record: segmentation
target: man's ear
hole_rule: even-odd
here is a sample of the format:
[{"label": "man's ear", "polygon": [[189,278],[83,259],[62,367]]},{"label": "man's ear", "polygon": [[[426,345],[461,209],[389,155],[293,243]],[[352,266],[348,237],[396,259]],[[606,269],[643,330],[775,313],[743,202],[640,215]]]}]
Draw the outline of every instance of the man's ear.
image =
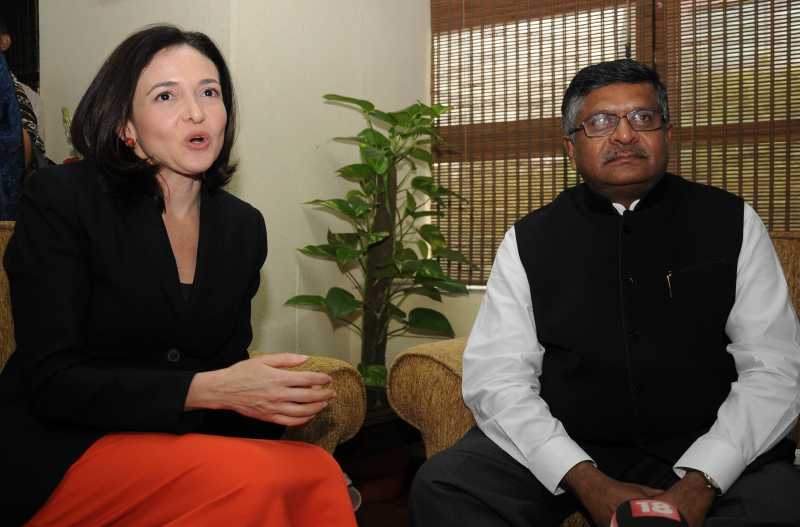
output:
[{"label": "man's ear", "polygon": [[1,35],[0,36],[0,51],[4,51],[3,52],[7,51],[10,47],[12,43],[12,39],[10,34],[6,33]]},{"label": "man's ear", "polygon": [[574,158],[574,143],[570,136],[563,136],[562,139],[565,150],[570,162],[571,167],[577,171]]}]

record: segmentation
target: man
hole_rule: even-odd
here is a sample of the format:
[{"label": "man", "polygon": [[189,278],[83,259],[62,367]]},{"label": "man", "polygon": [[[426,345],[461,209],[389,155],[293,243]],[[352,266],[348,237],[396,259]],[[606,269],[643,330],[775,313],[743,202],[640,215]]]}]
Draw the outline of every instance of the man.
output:
[{"label": "man", "polygon": [[671,129],[666,90],[654,70],[629,59],[590,66],[578,72],[565,93],[562,110],[566,152],[585,183],[565,191],[550,204],[528,215],[509,230],[498,251],[484,300],[464,354],[463,395],[478,424],[450,449],[430,459],[419,471],[411,495],[412,524],[438,526],[555,526],[577,509],[599,526],[607,526],[615,509],[628,499],[653,497],[677,506],[692,526],[800,526],[800,473],[791,464],[795,445],[786,439],[800,412],[800,329],[770,237],[754,211],[739,198],[721,190],[692,183],[665,172]]}]

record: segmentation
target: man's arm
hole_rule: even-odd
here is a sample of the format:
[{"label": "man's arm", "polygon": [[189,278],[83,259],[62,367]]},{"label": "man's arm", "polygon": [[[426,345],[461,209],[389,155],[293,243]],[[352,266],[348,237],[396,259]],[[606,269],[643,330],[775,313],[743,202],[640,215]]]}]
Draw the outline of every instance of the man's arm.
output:
[{"label": "man's arm", "polygon": [[738,374],[730,393],[719,409],[716,422],[706,434],[697,439],[676,463],[676,472],[683,477],[686,468],[708,474],[723,492],[729,488],[749,463],[779,442],[793,428],[800,410],[800,327],[791,303],[782,269],[766,229],[753,209],[745,204],[743,239],[737,267],[736,297],[726,325],[726,332],[731,341],[727,350],[734,358]]},{"label": "man's arm", "polygon": [[519,256],[515,233],[513,226],[506,234],[498,250],[487,285],[487,289],[464,353],[463,392],[465,402],[472,412],[478,425],[485,434],[516,460],[528,468],[547,489],[557,494],[563,492],[559,485],[567,471],[580,462],[591,459],[568,435],[560,421],[553,417],[540,395],[539,377],[541,373],[544,350],[538,340],[533,315],[529,284]]}]

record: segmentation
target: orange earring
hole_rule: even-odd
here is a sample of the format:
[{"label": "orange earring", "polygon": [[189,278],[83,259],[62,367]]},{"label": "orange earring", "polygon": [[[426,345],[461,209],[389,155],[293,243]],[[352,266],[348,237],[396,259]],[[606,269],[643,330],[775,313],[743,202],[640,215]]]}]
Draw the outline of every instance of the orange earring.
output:
[{"label": "orange earring", "polygon": [[136,143],[136,141],[132,138],[128,137],[126,138],[125,138],[124,142],[127,147],[132,149],[135,147]]}]

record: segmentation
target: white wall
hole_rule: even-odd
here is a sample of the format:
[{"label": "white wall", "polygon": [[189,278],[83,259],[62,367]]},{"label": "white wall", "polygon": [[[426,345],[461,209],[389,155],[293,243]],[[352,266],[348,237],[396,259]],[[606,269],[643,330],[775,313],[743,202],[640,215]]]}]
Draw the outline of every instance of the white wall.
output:
[{"label": "white wall", "polygon": [[72,112],[102,63],[115,46],[131,33],[146,25],[161,22],[175,23],[185,28],[200,28],[218,43],[223,53],[228,54],[230,37],[229,2],[215,0],[39,0],[41,93],[45,106],[45,121],[47,125],[47,138],[46,147],[49,157],[59,161],[68,156],[69,150],[63,134],[61,107],[66,105]]},{"label": "white wall", "polygon": [[[383,109],[396,110],[419,100],[429,101],[430,31],[429,0],[72,0],[40,0],[41,62],[42,89],[49,126],[47,149],[53,159],[62,159],[69,152],[59,126],[61,105],[74,109],[103,59],[124,37],[147,23],[168,22],[207,33],[218,43],[228,59],[239,98],[239,134],[236,152],[241,167],[230,189],[261,210],[266,217],[269,235],[269,255],[262,273],[262,285],[253,305],[254,348],[266,351],[297,351],[358,360],[359,343],[345,328],[334,332],[323,314],[283,307],[285,300],[298,293],[324,293],[332,284],[344,285],[334,264],[305,257],[295,250],[302,245],[323,242],[327,228],[337,226],[332,216],[300,204],[313,198],[339,196],[352,186],[334,175],[338,167],[356,160],[356,148],[331,141],[334,136],[353,135],[363,124],[358,113],[323,102],[322,95],[330,92],[370,99]],[[468,333],[481,295],[446,302],[445,308],[459,335]],[[395,339],[390,346],[391,356],[419,339]]]}]

